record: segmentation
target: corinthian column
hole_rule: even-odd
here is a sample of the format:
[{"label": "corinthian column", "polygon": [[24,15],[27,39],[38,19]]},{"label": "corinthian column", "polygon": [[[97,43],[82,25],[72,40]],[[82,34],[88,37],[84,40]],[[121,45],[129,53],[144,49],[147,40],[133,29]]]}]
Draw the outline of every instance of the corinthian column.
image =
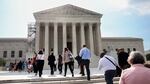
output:
[{"label": "corinthian column", "polygon": [[92,23],[89,23],[89,32],[90,44],[90,49],[93,53],[94,51],[94,46],[93,43],[94,45],[93,38],[93,30]]},{"label": "corinthian column", "polygon": [[48,63],[47,59],[49,54],[49,23],[45,23],[45,54],[46,58],[45,56],[45,62],[44,67],[48,67],[47,63],[48,65]]},{"label": "corinthian column", "polygon": [[81,23],[81,29],[80,27],[81,31],[81,48],[85,43],[85,34],[84,27],[84,23]]},{"label": "corinthian column", "polygon": [[48,56],[49,54],[49,23],[45,23],[45,56]]},{"label": "corinthian column", "polygon": [[67,47],[67,40],[66,37],[67,39],[66,34],[66,23],[63,23],[63,49]]},{"label": "corinthian column", "polygon": [[101,50],[102,52],[102,46],[101,37],[100,24],[102,23],[97,23],[96,31],[96,35],[98,39],[97,40],[97,47],[98,45],[97,51],[98,51],[97,55],[100,55]]},{"label": "corinthian column", "polygon": [[73,49],[72,47],[73,51],[73,55],[76,56],[77,56],[77,44],[76,40],[77,42],[76,37],[76,24],[74,23],[72,23],[72,43]]},{"label": "corinthian column", "polygon": [[58,24],[56,23],[54,23],[54,55],[57,56],[58,56]]}]

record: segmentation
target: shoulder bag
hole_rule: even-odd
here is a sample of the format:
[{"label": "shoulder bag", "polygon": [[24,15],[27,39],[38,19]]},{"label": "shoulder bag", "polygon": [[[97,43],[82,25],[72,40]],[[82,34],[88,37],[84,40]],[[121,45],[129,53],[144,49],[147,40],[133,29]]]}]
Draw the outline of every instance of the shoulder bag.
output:
[{"label": "shoulder bag", "polygon": [[120,67],[115,64],[113,64],[115,63],[111,61],[113,60],[111,60],[107,57],[104,58],[108,59],[115,67],[116,65],[116,72],[115,77],[119,77],[118,76],[120,77],[121,73],[122,69],[121,71]]}]

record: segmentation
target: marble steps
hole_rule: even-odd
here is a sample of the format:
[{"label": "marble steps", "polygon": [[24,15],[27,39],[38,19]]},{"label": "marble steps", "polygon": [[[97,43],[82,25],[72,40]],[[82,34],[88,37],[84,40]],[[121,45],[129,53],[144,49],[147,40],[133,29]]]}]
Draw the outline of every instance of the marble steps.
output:
[{"label": "marble steps", "polygon": [[[14,80],[6,80],[0,81],[0,84],[2,83],[5,84],[106,84],[105,81],[104,76],[92,76],[90,81],[88,81],[87,82],[86,77],[68,77],[54,78],[38,78],[28,79]],[[114,84],[118,84],[119,78],[120,77],[116,77],[115,79],[114,77]]]}]

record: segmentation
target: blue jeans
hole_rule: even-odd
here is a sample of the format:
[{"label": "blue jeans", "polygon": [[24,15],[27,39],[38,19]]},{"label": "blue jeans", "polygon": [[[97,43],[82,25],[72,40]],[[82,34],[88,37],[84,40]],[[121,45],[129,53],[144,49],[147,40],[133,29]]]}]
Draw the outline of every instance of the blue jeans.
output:
[{"label": "blue jeans", "polygon": [[82,76],[84,73],[84,66],[85,66],[87,74],[87,80],[90,80],[90,67],[89,69],[90,60],[86,59],[82,59],[81,63],[83,67],[83,70],[81,70],[82,72]]},{"label": "blue jeans", "polygon": [[115,76],[116,70],[107,70],[104,75],[105,75],[105,78],[106,84],[113,84],[113,77]]}]

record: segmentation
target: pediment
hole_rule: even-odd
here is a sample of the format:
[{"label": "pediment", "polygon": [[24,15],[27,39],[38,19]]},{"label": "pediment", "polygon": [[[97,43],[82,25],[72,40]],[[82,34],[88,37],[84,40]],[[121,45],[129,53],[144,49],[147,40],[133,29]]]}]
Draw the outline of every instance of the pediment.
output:
[{"label": "pediment", "polygon": [[93,15],[100,16],[101,18],[102,14],[91,11],[83,8],[78,7],[73,5],[68,4],[66,5],[65,5],[54,8],[49,9],[42,11],[34,13],[34,14],[43,15],[47,14],[50,15]]}]

